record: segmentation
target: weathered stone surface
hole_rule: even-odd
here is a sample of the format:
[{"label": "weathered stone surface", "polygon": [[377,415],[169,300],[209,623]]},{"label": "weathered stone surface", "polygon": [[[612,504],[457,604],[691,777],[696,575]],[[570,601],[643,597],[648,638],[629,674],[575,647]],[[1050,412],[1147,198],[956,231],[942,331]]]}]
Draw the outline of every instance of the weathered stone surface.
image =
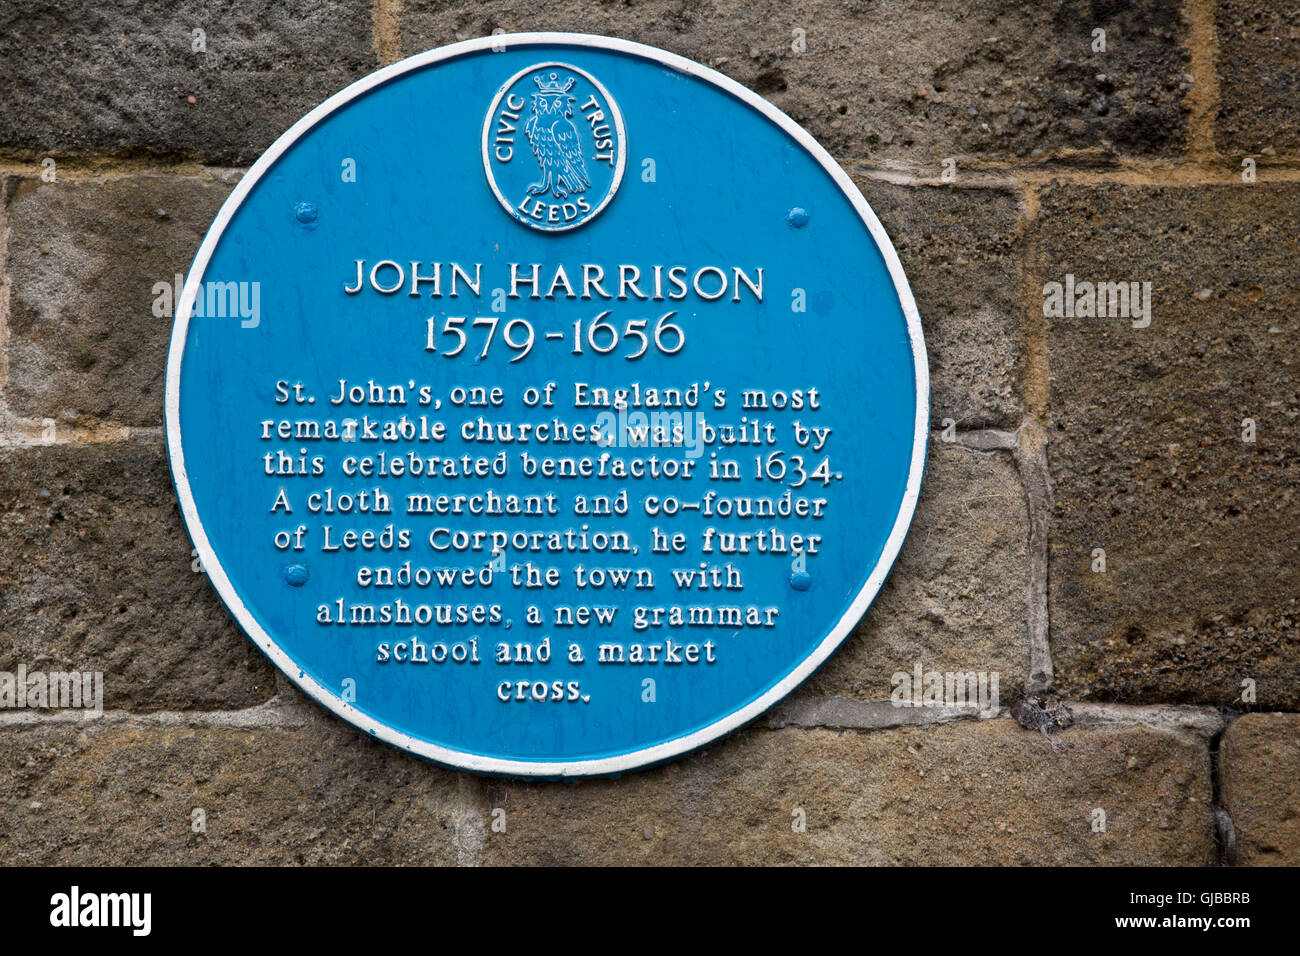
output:
[{"label": "weathered stone surface", "polygon": [[1255,714],[1246,714],[1232,723],[1221,739],[1219,759],[1222,802],[1232,818],[1237,842],[1237,863],[1245,865],[1300,865],[1300,714]]},{"label": "weathered stone surface", "polygon": [[166,357],[172,319],[154,315],[155,284],[174,284],[176,274],[186,274],[202,238],[231,187],[199,178],[143,175],[101,181],[62,181],[46,184],[30,179],[7,181],[8,252],[3,267],[9,279],[8,340],[4,345],[9,377],[2,394],[11,412],[32,418],[53,418],[58,426],[93,418],[131,425],[161,425]]},{"label": "weathered stone surface", "polygon": [[0,670],[13,672],[19,663],[33,670],[103,671],[105,707],[139,710],[234,709],[265,701],[274,691],[273,668],[233,624],[204,575],[192,570],[191,544],[183,531],[161,443],[126,442],[110,444],[0,449]]},{"label": "weathered stone surface", "polygon": [[900,187],[858,177],[856,182],[886,229],[904,267],[922,319],[931,375],[931,420],[939,427],[945,418],[952,418],[958,428],[1004,427],[1014,430],[1021,418],[1022,335],[1020,329],[1023,284],[1018,280],[1022,250],[1017,234],[1018,200],[1012,191],[947,187]]},{"label": "weathered stone surface", "polygon": [[[491,864],[1005,864],[1206,864],[1215,859],[1208,749],[1199,741],[1136,728],[1065,731],[1049,739],[1003,719],[864,733],[813,730],[749,731],[682,762],[617,780],[564,784],[490,783],[488,807],[505,809],[506,833],[488,832],[483,859]],[[1104,810],[1106,832],[1092,832],[1092,813]],[[808,832],[794,832],[795,810],[804,810]]]},{"label": "weathered stone surface", "polygon": [[[427,765],[372,740],[336,720],[322,718],[300,727],[245,730],[136,727],[122,724],[0,729],[0,851],[14,865],[333,865],[455,864],[461,856],[472,856],[481,840],[482,818],[460,813],[462,782],[456,774]],[[195,810],[203,810],[205,832],[194,832]]]},{"label": "weathered stone surface", "polygon": [[[847,3],[728,0],[712,3],[649,2],[632,5],[580,0],[539,13],[536,5],[514,0],[451,4],[413,0],[403,7],[401,44],[403,55],[502,29],[508,32],[552,30],[610,35],[647,43],[713,66],[776,103],[839,157],[897,158],[938,167],[945,156],[1065,153],[1088,149],[1145,155],[1176,153],[1182,148],[1186,129],[1181,106],[1188,58],[1180,44],[1186,30],[1176,0],[1145,0],[1132,6],[1088,0],[1066,0],[1045,6],[999,0],[926,2],[919,0]],[[1093,29],[1106,29],[1107,53],[1092,53]],[[796,30],[804,30],[807,52],[795,53]]]},{"label": "weathered stone surface", "polygon": [[1216,5],[1217,64],[1220,89],[1220,105],[1217,129],[1217,146],[1222,153],[1232,157],[1269,150],[1293,154],[1300,149],[1300,7],[1271,0],[1221,0]]},{"label": "weathered stone surface", "polygon": [[[1300,707],[1300,470],[1300,361],[1295,346],[1300,300],[1293,277],[1300,252],[1300,184],[1195,188],[1054,188],[1045,190],[1038,222],[1039,270],[1044,280],[1151,281],[1153,316],[1149,328],[1134,328],[1129,318],[1052,318],[1048,341],[1051,423],[1049,452],[1055,504],[1050,567],[1051,640],[1058,684],[1070,694],[1108,700],[1227,703],[1239,698],[1244,678],[1255,679],[1260,707]],[[1093,573],[1093,549],[1104,548],[1107,571]],[[1255,443],[1242,441],[1244,418],[1257,423]]]},{"label": "weathered stone surface", "polygon": [[[217,7],[201,0],[105,0],[71,9],[56,0],[9,0],[0,9],[0,75],[5,76],[5,95],[0,102],[0,149],[27,155],[129,154],[141,151],[192,156],[216,164],[249,164],[300,117],[329,96],[375,68],[369,0],[261,0]],[[194,52],[196,29],[204,31],[205,52]]]},{"label": "weathered stone surface", "polygon": [[932,439],[925,484],[912,528],[892,574],[856,632],[799,693],[802,697],[839,696],[867,700],[889,699],[894,672],[911,672],[918,660],[926,671],[999,672],[999,693],[1006,697],[1026,679],[1030,668],[1026,618],[1028,515],[1025,495],[1009,453],[979,452],[941,441],[936,434]]}]

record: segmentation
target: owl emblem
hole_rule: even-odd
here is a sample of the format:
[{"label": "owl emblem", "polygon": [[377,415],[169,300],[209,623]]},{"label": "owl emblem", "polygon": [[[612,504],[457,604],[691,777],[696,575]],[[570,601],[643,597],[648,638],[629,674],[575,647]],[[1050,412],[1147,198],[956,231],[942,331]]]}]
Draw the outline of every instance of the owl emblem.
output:
[{"label": "owl emblem", "polygon": [[570,195],[584,192],[591,184],[583,159],[580,133],[572,118],[575,98],[568,93],[575,83],[574,76],[562,84],[554,72],[544,79],[540,74],[533,77],[539,91],[531,95],[532,111],[525,124],[524,130],[541,172],[541,179],[527,188],[527,195],[534,196],[550,194],[561,200]]}]

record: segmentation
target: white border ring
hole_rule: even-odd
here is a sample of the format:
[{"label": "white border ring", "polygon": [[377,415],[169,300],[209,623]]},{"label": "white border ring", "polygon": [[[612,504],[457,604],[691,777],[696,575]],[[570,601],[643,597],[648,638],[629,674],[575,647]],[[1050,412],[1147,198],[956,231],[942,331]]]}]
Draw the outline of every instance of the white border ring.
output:
[{"label": "white border ring", "polygon": [[[440,764],[472,772],[536,778],[554,778],[618,774],[665,762],[708,744],[746,724],[780,701],[816,671],[848,636],[877,595],[900,552],[919,497],[924,470],[929,424],[929,376],[920,318],[900,261],[884,229],[856,186],[819,143],[779,109],[723,74],[675,54],[621,39],[566,33],[526,33],[475,38],[418,54],[372,73],[326,100],[294,124],[255,163],[226,200],[202,242],[187,277],[176,314],[168,356],[165,398],[166,433],[171,467],[182,514],[199,557],[222,601],[245,632],[287,677],[324,707],[377,739]],[[908,480],[896,520],[879,560],[856,598],[818,647],[784,678],[748,705],[697,731],[643,749],[611,757],[566,762],[505,759],[452,750],[410,736],[378,722],[305,673],[268,635],[239,597],[214,552],[196,508],[187,473],[179,419],[180,377],[191,311],[206,268],[227,226],[244,200],[281,155],[318,123],[365,93],[408,72],[470,53],[542,45],[604,49],[645,59],[717,87],[765,116],[802,146],[824,168],[858,212],[885,260],[905,317],[912,349],[917,392],[914,438]]]}]

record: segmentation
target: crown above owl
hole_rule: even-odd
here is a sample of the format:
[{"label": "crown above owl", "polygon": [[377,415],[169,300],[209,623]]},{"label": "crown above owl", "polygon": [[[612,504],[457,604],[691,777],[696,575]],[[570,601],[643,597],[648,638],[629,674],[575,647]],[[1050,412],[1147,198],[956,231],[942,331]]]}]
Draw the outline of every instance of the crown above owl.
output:
[{"label": "crown above owl", "polygon": [[539,88],[541,93],[565,93],[575,84],[575,78],[571,76],[568,78],[567,83],[561,84],[557,73],[553,72],[545,80],[541,74],[535,75],[533,78]]}]

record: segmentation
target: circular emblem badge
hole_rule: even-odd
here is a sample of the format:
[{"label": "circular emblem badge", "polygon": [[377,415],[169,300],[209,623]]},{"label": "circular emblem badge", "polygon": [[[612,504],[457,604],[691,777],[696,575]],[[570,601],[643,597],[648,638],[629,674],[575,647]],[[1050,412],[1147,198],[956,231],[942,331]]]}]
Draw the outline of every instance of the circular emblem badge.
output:
[{"label": "circular emblem badge", "polygon": [[580,226],[597,216],[611,201],[620,185],[626,160],[625,131],[621,113],[613,98],[592,75],[570,64],[545,61],[514,74],[498,91],[485,118],[483,129],[483,161],[488,182],[503,208],[519,223],[544,232],[560,232]]}]

